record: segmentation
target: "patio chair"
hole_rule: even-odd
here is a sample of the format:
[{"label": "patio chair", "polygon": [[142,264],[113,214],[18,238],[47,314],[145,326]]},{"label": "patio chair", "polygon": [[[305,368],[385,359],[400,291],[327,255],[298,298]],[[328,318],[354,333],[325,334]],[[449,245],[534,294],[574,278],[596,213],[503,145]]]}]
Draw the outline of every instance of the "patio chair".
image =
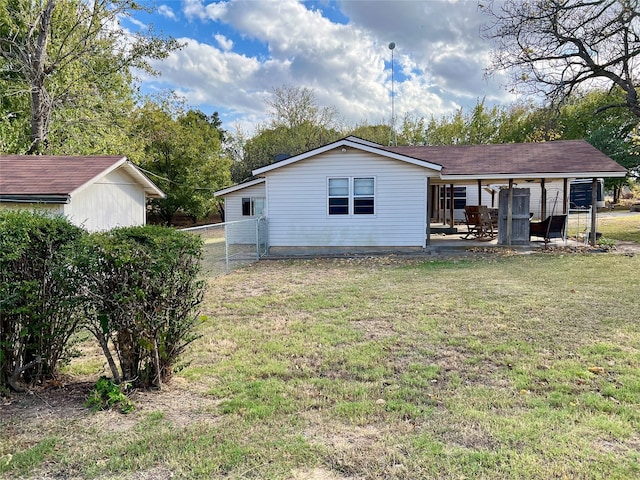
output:
[{"label": "patio chair", "polygon": [[481,224],[482,228],[481,232],[483,238],[490,239],[494,239],[497,228],[494,228],[494,220],[488,207],[487,206],[481,205],[479,208]]},{"label": "patio chair", "polygon": [[469,205],[464,206],[465,221],[468,230],[466,235],[461,238],[468,239],[476,236],[480,230],[481,226],[479,206]]},{"label": "patio chair", "polygon": [[467,234],[461,238],[466,239],[477,239],[489,240],[495,237],[491,217],[487,207],[483,206],[467,205],[465,208],[465,220],[468,230]]},{"label": "patio chair", "polygon": [[550,215],[545,220],[538,222],[530,222],[530,237],[539,237],[544,239],[545,244],[549,243],[551,238],[565,238],[565,231],[567,215]]}]

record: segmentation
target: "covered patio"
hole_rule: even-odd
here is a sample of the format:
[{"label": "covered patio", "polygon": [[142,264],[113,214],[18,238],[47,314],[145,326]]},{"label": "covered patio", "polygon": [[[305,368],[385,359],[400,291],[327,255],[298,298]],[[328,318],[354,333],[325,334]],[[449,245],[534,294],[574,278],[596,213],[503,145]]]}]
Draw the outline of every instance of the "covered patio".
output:
[{"label": "covered patio", "polygon": [[[542,221],[553,215],[565,215],[568,221],[571,206],[569,200],[570,181],[576,179],[589,179],[591,183],[591,205],[597,205],[597,191],[600,178],[625,177],[627,170],[584,140],[568,140],[562,141],[522,144],[398,147],[382,147],[386,150],[443,166],[438,176],[428,179],[428,203],[426,242],[427,246],[444,241],[443,236],[451,242],[465,242],[468,246],[471,240],[459,238],[468,234],[467,218],[463,208],[470,205],[491,208],[500,217],[496,223],[497,233],[494,239],[481,239],[482,244],[486,245],[491,242],[504,246],[529,245],[530,221]],[[593,207],[590,211],[589,225],[585,229],[591,236],[587,239],[591,245],[596,245],[597,219],[597,209]]]}]

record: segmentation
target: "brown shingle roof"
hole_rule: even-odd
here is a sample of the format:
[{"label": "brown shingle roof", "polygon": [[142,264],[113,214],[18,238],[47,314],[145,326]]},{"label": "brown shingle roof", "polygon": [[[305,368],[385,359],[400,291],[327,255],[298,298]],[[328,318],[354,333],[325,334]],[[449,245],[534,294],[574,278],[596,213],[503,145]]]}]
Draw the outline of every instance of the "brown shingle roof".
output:
[{"label": "brown shingle roof", "polygon": [[7,156],[0,156],[0,194],[7,195],[68,195],[123,160],[123,156],[26,156],[11,155]]},{"label": "brown shingle roof", "polygon": [[381,149],[422,160],[442,165],[441,176],[458,175],[486,176],[497,175],[529,175],[544,174],[587,175],[591,173],[602,173],[623,174],[627,170],[584,140],[566,140],[537,143],[439,146],[423,146],[381,147]]}]

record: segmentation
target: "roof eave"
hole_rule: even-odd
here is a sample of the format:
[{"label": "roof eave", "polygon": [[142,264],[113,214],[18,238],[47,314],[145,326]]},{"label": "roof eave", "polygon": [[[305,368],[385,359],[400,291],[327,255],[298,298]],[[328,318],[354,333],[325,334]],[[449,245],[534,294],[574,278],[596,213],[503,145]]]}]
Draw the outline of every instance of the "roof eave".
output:
[{"label": "roof eave", "polygon": [[440,179],[444,181],[479,180],[505,180],[512,179],[516,180],[529,179],[544,179],[583,178],[622,178],[626,176],[628,172],[564,172],[513,174],[484,174],[480,175],[460,174],[440,175]]},{"label": "roof eave", "polygon": [[441,165],[388,151],[376,147],[370,144],[370,142],[362,143],[349,139],[343,139],[336,142],[318,148],[260,168],[252,171],[253,175],[257,176],[268,172],[329,151],[341,147],[348,147],[390,158],[437,171],[441,171],[442,167]]},{"label": "roof eave", "polygon": [[265,182],[265,178],[256,179],[246,182],[242,183],[214,192],[214,197],[227,195],[227,194],[247,188]]},{"label": "roof eave", "polygon": [[150,198],[165,198],[166,194],[161,190],[149,179],[130,161],[126,157],[122,157],[108,168],[103,171],[75,189],[69,194],[72,197],[107,175],[119,168],[122,167],[143,187],[145,193],[145,197]]},{"label": "roof eave", "polygon": [[66,204],[70,203],[70,195],[60,194],[0,194],[0,203],[5,203],[46,204]]}]

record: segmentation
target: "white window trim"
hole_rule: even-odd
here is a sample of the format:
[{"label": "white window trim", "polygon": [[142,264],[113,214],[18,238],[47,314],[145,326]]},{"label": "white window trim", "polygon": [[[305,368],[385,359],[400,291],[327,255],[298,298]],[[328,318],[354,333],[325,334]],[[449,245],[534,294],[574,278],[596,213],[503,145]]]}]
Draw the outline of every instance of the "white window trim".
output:
[{"label": "white window trim", "polygon": [[[369,218],[377,216],[377,177],[373,175],[338,176],[326,177],[326,216],[329,218]],[[373,195],[364,195],[360,197],[373,197],[373,207],[374,213],[370,214],[355,214],[355,204],[354,199],[357,198],[354,192],[354,179],[373,179]],[[329,202],[330,198],[344,198],[344,196],[329,196],[329,188],[330,180],[335,179],[348,179],[348,214],[331,214],[329,209],[330,207]]]},{"label": "white window trim", "polygon": [[[254,217],[263,216],[266,209],[266,198],[261,196],[242,196],[241,199],[241,216],[244,218],[249,218]],[[258,214],[255,213],[255,204],[256,200],[262,200],[262,205],[263,209],[262,213]],[[250,211],[249,215],[244,215],[244,200],[249,198],[250,204]]]}]

